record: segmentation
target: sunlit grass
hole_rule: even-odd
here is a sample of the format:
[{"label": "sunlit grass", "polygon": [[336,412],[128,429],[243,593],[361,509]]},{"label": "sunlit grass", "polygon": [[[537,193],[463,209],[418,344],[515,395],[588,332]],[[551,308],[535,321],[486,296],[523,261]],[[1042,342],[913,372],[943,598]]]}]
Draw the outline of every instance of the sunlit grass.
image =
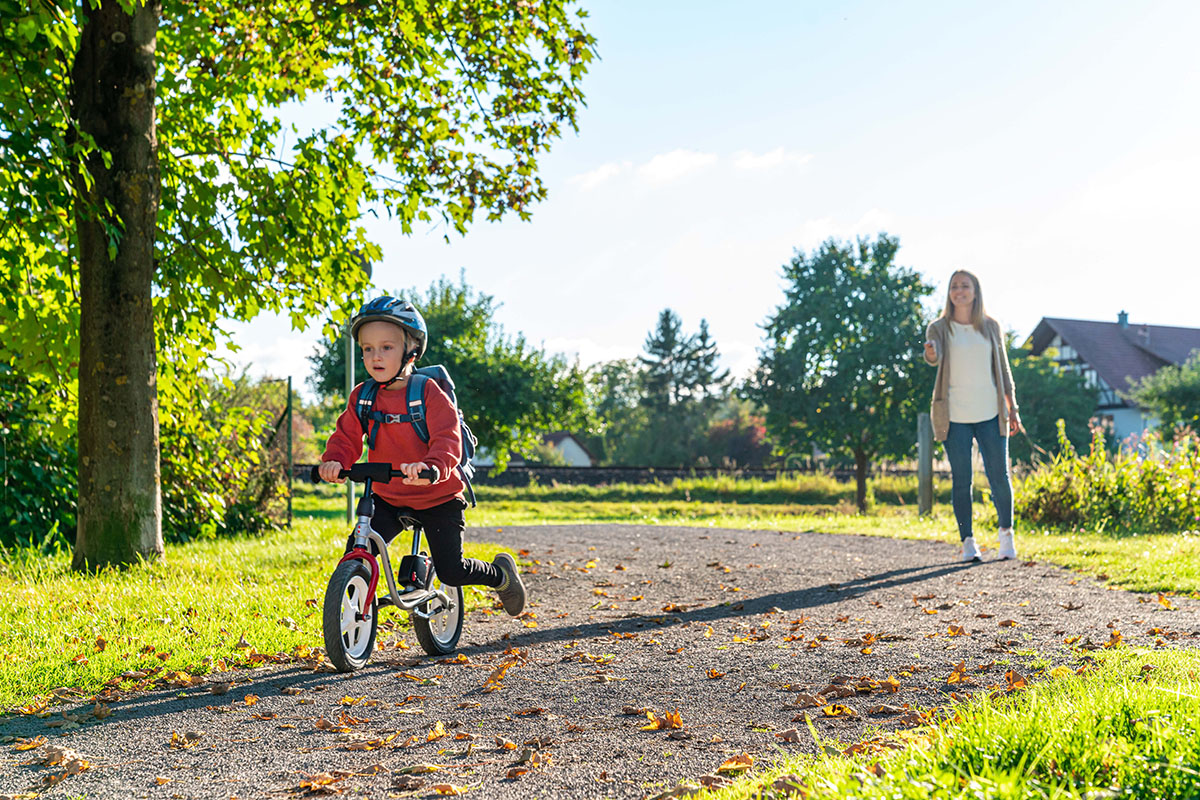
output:
[{"label": "sunlit grass", "polygon": [[[897,751],[867,745],[865,755],[787,756],[759,767],[729,788],[697,796],[725,800],[784,796],[768,789],[783,774],[797,777],[810,798],[895,798],[899,800],[1011,798],[1180,798],[1200,796],[1200,741],[1196,722],[1200,717],[1200,654],[1193,652],[1149,652],[1128,650],[1095,655],[1101,666],[1081,676],[1050,677],[1012,695],[990,700],[986,693],[956,707],[956,711],[939,724],[888,737],[904,746]],[[851,742],[821,742],[829,753],[844,751]]]},{"label": "sunlit grass", "polygon": [[[0,709],[12,708],[59,687],[73,687],[91,695],[109,679],[128,671],[158,667],[165,671],[205,672],[222,659],[230,666],[245,664],[250,651],[268,654],[322,646],[321,605],[326,583],[343,550],[347,529],[344,523],[297,518],[294,530],[271,533],[261,538],[237,538],[168,546],[165,561],[125,570],[107,570],[90,577],[71,572],[68,556],[12,555],[0,568]],[[467,542],[467,554],[489,560],[501,549],[494,545]],[[467,605],[490,601],[481,589],[467,590]],[[384,608],[381,625],[396,615],[407,626],[407,616]],[[235,647],[243,639],[250,647]]]}]

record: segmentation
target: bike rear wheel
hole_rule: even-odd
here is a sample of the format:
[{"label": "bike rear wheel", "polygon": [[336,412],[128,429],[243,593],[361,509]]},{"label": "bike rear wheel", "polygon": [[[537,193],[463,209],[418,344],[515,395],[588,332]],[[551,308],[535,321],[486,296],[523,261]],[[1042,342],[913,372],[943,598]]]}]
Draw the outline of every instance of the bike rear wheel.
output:
[{"label": "bike rear wheel", "polygon": [[327,657],[340,672],[354,671],[365,665],[373,650],[377,632],[378,608],[374,598],[369,609],[364,610],[370,615],[368,619],[361,619],[364,612],[363,606],[370,584],[370,569],[360,560],[346,561],[338,566],[331,577],[324,597],[323,616],[323,631]]},{"label": "bike rear wheel", "polygon": [[430,589],[442,589],[450,604],[444,604],[437,598],[432,599],[418,608],[425,613],[432,607],[441,607],[427,619],[423,618],[414,613],[411,617],[414,633],[419,643],[428,655],[445,655],[454,651],[462,634],[465,610],[464,593],[461,586],[449,586],[442,583],[435,573]]}]

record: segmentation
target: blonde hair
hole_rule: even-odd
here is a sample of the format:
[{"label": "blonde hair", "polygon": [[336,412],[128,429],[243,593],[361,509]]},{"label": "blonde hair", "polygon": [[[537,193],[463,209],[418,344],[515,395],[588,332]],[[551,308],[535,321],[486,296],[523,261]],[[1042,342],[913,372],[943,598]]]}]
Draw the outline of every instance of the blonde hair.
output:
[{"label": "blonde hair", "polygon": [[[972,306],[970,323],[979,333],[984,333],[984,324],[986,317],[979,279],[971,272],[959,269],[952,273],[948,284],[946,302],[942,317],[953,321],[954,306],[950,296],[950,287],[956,276],[963,275],[970,279],[974,288],[974,298]],[[952,336],[952,327],[950,331]]]}]

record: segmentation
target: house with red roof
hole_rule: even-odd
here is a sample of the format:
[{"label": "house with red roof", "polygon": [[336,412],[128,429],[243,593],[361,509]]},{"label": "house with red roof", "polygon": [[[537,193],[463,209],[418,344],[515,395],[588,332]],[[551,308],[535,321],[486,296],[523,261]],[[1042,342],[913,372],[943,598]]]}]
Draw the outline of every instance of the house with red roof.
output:
[{"label": "house with red roof", "polygon": [[1116,322],[1107,322],[1044,317],[1026,342],[1036,356],[1050,351],[1061,368],[1077,371],[1097,390],[1096,417],[1111,422],[1118,440],[1140,433],[1155,423],[1150,415],[1122,396],[1132,384],[1168,365],[1180,365],[1200,349],[1200,329],[1180,327],[1130,323],[1127,312],[1121,311]]}]

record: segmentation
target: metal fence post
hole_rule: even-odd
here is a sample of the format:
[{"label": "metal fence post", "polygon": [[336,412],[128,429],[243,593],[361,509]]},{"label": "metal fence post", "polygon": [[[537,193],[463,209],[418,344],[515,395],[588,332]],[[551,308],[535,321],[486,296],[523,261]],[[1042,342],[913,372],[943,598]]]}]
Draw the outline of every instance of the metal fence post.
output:
[{"label": "metal fence post", "polygon": [[933,502],[932,468],[933,436],[930,413],[919,413],[917,422],[918,454],[918,505],[919,515],[925,515],[932,512]]}]

